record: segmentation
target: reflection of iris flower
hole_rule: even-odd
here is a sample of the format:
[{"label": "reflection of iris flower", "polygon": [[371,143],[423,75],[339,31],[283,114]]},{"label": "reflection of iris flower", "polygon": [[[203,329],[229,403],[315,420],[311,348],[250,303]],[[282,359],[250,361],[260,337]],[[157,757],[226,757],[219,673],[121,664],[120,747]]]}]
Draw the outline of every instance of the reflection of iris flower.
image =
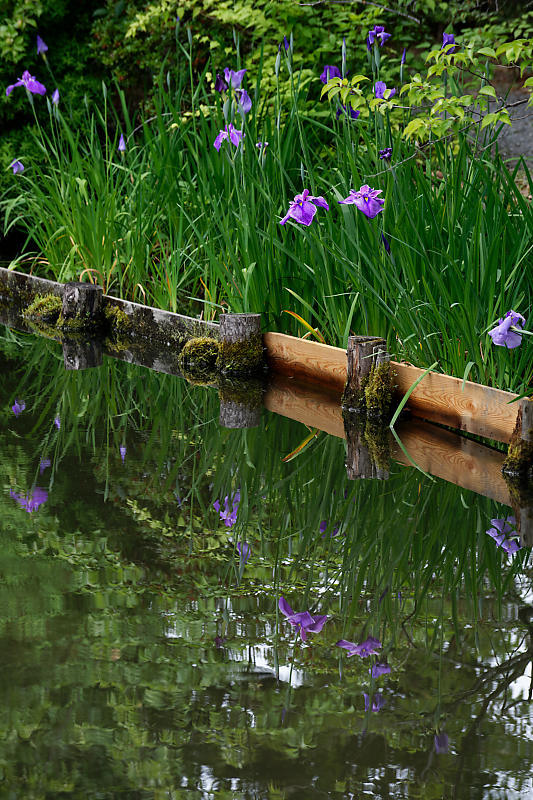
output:
[{"label": "reflection of iris flower", "polygon": [[390,674],[391,670],[390,664],[382,663],[375,663],[369,671],[372,677],[376,679],[385,674]]},{"label": "reflection of iris flower", "polygon": [[444,733],[437,733],[434,738],[435,753],[439,754],[444,754],[448,752],[449,746],[449,738],[447,734],[443,732]]},{"label": "reflection of iris flower", "polygon": [[340,640],[335,645],[348,650],[348,658],[354,655],[358,655],[363,658],[377,653],[377,652],[382,646],[381,642],[377,639],[369,635],[362,643],[358,644],[344,640]]},{"label": "reflection of iris flower", "polygon": [[15,400],[15,402],[13,406],[12,405],[12,410],[15,416],[17,417],[25,410],[26,406],[25,402],[21,401]]},{"label": "reflection of iris flower", "polygon": [[241,497],[240,492],[238,490],[230,496],[226,496],[224,499],[224,507],[222,508],[219,500],[217,499],[212,505],[219,514],[221,520],[223,520],[226,527],[231,527],[236,523],[238,509]]},{"label": "reflection of iris flower", "polygon": [[372,712],[377,712],[381,711],[383,707],[385,702],[384,698],[382,694],[378,692],[370,698],[370,696],[366,693],[364,693],[365,711],[366,713],[370,707]]},{"label": "reflection of iris flower", "polygon": [[300,629],[300,634],[303,641],[306,641],[307,633],[313,633],[321,631],[328,618],[327,615],[318,615],[313,617],[308,611],[295,613],[284,598],[280,596],[279,603],[279,610],[286,616],[288,621],[292,626]]},{"label": "reflection of iris flower", "polygon": [[248,543],[244,542],[238,542],[236,546],[238,552],[240,557],[240,561],[241,565],[245,565],[251,557],[252,551],[251,547]]},{"label": "reflection of iris flower", "polygon": [[511,515],[503,519],[490,519],[493,526],[485,532],[494,539],[498,547],[502,547],[503,550],[509,554],[515,553],[522,547],[516,539],[517,535],[515,528],[516,526],[516,519]]},{"label": "reflection of iris flower", "polygon": [[26,495],[21,495],[13,491],[10,491],[10,496],[19,504],[21,508],[30,513],[37,510],[42,504],[48,500],[48,492],[40,487],[36,487]]}]

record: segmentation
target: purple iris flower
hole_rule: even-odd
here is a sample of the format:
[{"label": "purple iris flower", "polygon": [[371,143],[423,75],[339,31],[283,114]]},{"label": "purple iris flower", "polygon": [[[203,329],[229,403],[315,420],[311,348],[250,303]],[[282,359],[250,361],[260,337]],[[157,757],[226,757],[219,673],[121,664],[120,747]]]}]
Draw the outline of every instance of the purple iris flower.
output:
[{"label": "purple iris flower", "polygon": [[[443,41],[441,49],[443,49],[449,45],[455,45],[455,39],[453,34],[443,33]],[[449,48],[448,53],[452,53],[456,51],[458,47],[454,47]]]},{"label": "purple iris flower", "polygon": [[125,152],[126,150],[126,145],[125,141],[124,136],[122,133],[119,138],[118,149],[119,152]]},{"label": "purple iris flower", "polygon": [[321,631],[328,618],[327,615],[318,615],[313,617],[308,611],[295,613],[284,598],[280,596],[279,603],[279,610],[286,616],[288,621],[292,626],[300,629],[301,640],[306,641],[307,633],[313,633]]},{"label": "purple iris flower", "polygon": [[51,466],[51,460],[47,458],[43,459],[41,459],[39,466],[39,471],[41,476],[45,470],[46,469]]},{"label": "purple iris flower", "polygon": [[56,88],[53,93],[52,96],[52,102],[54,105],[58,105],[60,97],[60,95],[58,89]]},{"label": "purple iris flower", "polygon": [[37,510],[42,504],[48,500],[48,492],[40,487],[36,487],[26,495],[21,495],[13,491],[10,491],[10,496],[19,504],[21,508],[30,513]]},{"label": "purple iris flower", "polygon": [[[324,539],[325,532],[327,528],[328,524],[328,520],[322,520],[319,527],[320,533],[322,533]],[[339,530],[339,526],[337,525],[333,527],[333,528],[330,535],[332,538],[336,536],[337,536]]]},{"label": "purple iris flower", "polygon": [[382,694],[378,692],[372,698],[366,693],[364,693],[365,711],[366,712],[371,708],[371,712],[377,712],[381,711],[383,707],[385,702],[384,698]]},{"label": "purple iris flower", "polygon": [[385,674],[390,674],[391,669],[390,665],[383,663],[377,663],[372,666],[372,668],[368,670],[372,677],[376,679]]},{"label": "purple iris flower", "polygon": [[390,244],[388,240],[385,235],[381,232],[381,239],[385,249],[388,254],[390,254]]},{"label": "purple iris flower", "polygon": [[434,742],[435,752],[438,754],[443,754],[448,753],[449,745],[449,736],[445,733],[437,733],[434,738]]},{"label": "purple iris flower", "polygon": [[219,73],[217,73],[217,74],[214,87],[215,91],[220,92],[226,91],[228,89],[228,85],[227,84]]},{"label": "purple iris flower", "polygon": [[123,445],[119,447],[119,450],[121,458],[123,465],[125,462],[125,458],[127,450],[125,445]]},{"label": "purple iris flower", "polygon": [[401,65],[404,65],[406,61],[406,48],[404,48],[403,51],[401,59]]},{"label": "purple iris flower", "polygon": [[230,496],[226,496],[224,499],[224,507],[222,508],[219,500],[217,499],[212,505],[219,514],[221,520],[223,520],[226,527],[231,527],[236,523],[238,509],[241,497],[240,492],[238,490]]},{"label": "purple iris flower", "polygon": [[[517,312],[511,310],[506,313],[505,317],[498,320],[498,325],[487,334],[492,338],[493,344],[500,346],[504,346],[510,349],[517,347],[521,344],[522,337],[519,331],[523,326],[525,322],[525,318]],[[511,329],[518,326],[518,330]]]},{"label": "purple iris flower", "polygon": [[47,50],[48,52],[48,47],[42,38],[38,35],[36,36],[37,48],[37,54],[44,54]]},{"label": "purple iris flower", "polygon": [[377,653],[382,646],[381,642],[375,638],[370,636],[360,644],[358,644],[344,640],[340,640],[335,645],[348,650],[348,658],[354,655],[358,655],[363,658]]},{"label": "purple iris flower", "polygon": [[252,106],[252,102],[245,89],[241,89],[238,104],[238,110],[243,116],[251,110]]},{"label": "purple iris flower", "polygon": [[356,119],[360,116],[360,111],[354,109],[350,106],[342,105],[341,103],[341,108],[337,109],[336,116],[337,120],[344,112],[344,116],[348,116],[352,119]]},{"label": "purple iris flower", "polygon": [[17,417],[25,410],[26,406],[26,405],[24,401],[20,401],[20,403],[16,398],[14,405],[12,406],[12,410],[15,416],[16,417]]},{"label": "purple iris flower", "polygon": [[390,160],[391,156],[392,156],[393,148],[391,147],[390,147],[380,150],[379,151],[379,158],[383,160]]},{"label": "purple iris flower", "polygon": [[260,150],[263,151],[269,146],[269,142],[265,141],[266,142],[263,142],[260,141],[256,143],[256,147]]},{"label": "purple iris flower", "polygon": [[283,226],[289,218],[306,226],[310,225],[316,213],[316,205],[329,211],[329,206],[325,199],[321,196],[314,197],[309,194],[309,190],[304,189],[302,194],[296,195],[293,202],[291,203],[287,213],[279,223]]},{"label": "purple iris flower", "polygon": [[375,97],[381,99],[385,99],[384,95],[386,91],[390,92],[387,99],[391,99],[395,95],[396,91],[394,88],[387,90],[387,87],[385,83],[381,81],[377,81],[374,88]]},{"label": "purple iris flower", "polygon": [[329,65],[323,67],[323,71],[320,76],[320,81],[324,84],[329,83],[327,82],[333,78],[341,78],[342,76],[340,71],[338,67]]},{"label": "purple iris flower", "polygon": [[61,421],[59,415],[57,415],[54,419],[54,424],[58,430],[60,429],[61,425]]},{"label": "purple iris flower", "polygon": [[231,88],[236,89],[240,88],[244,75],[247,70],[243,69],[236,71],[225,68],[224,71],[224,76],[227,83]]},{"label": "purple iris flower", "polygon": [[283,43],[286,52],[288,51],[290,47],[290,43],[286,36],[284,36]]},{"label": "purple iris flower", "polygon": [[376,39],[380,40],[379,41],[379,45],[382,46],[388,38],[392,35],[386,32],[384,26],[377,26],[368,32],[367,42],[367,46],[373,44]]},{"label": "purple iris flower", "polygon": [[224,130],[221,130],[214,141],[214,146],[219,152],[222,142],[228,138],[237,148],[244,135],[243,131],[237,129],[230,123],[225,126]]},{"label": "purple iris flower", "polygon": [[22,173],[24,170],[24,166],[21,161],[17,160],[15,160],[9,165],[12,169],[14,174]]},{"label": "purple iris flower", "polygon": [[240,557],[240,563],[244,566],[248,561],[252,554],[252,550],[251,546],[247,543],[243,542],[244,543],[238,542],[236,546],[238,552]]},{"label": "purple iris flower", "polygon": [[20,86],[24,86],[30,93],[35,94],[43,95],[46,93],[46,89],[44,85],[37,81],[35,77],[31,75],[29,71],[25,70],[22,75],[14,84],[10,85],[6,88],[6,96],[10,95],[14,88]]},{"label": "purple iris flower", "polygon": [[351,190],[349,196],[343,200],[337,202],[341,204],[355,204],[359,210],[363,212],[367,217],[371,219],[377,216],[382,210],[385,201],[377,196],[383,191],[381,190],[375,190],[367,185],[362,185],[359,191]]}]

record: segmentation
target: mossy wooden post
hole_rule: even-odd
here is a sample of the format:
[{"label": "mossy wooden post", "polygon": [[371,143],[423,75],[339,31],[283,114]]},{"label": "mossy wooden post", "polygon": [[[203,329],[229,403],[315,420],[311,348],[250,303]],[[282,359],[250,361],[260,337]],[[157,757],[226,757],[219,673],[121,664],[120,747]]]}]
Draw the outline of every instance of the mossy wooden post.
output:
[{"label": "mossy wooden post", "polygon": [[386,342],[382,337],[360,336],[350,336],[348,340],[347,357],[347,380],[342,399],[342,407],[349,411],[362,412],[366,410],[366,402],[364,394],[366,383],[379,353],[386,352]]},{"label": "mossy wooden post", "polygon": [[82,341],[65,338],[62,343],[63,349],[64,366],[66,370],[81,370],[91,368],[95,368],[101,366],[103,358],[102,352],[102,342],[94,340]]},{"label": "mossy wooden post", "polygon": [[71,282],[64,285],[62,300],[62,322],[64,327],[81,328],[99,324],[101,318],[103,303],[103,288],[89,283]]},{"label": "mossy wooden post", "polygon": [[508,453],[503,465],[502,470],[505,475],[523,482],[533,482],[533,398],[524,398],[517,401],[518,409],[515,427],[509,444]]},{"label": "mossy wooden post", "polygon": [[227,375],[249,376],[258,374],[263,370],[264,362],[261,329],[261,315],[253,313],[244,313],[242,314],[221,314],[220,319],[220,351],[217,361],[217,367],[220,372]]},{"label": "mossy wooden post", "polygon": [[[389,475],[387,465],[388,442],[387,433],[381,430],[379,422],[387,416],[391,395],[388,363],[390,359],[384,339],[380,337],[362,336],[351,336],[348,341],[347,356],[347,380],[342,399],[345,432],[347,445],[346,466],[348,479],[387,479]],[[381,381],[382,373],[386,376],[386,381]],[[379,453],[382,457],[377,461],[375,456]]]}]

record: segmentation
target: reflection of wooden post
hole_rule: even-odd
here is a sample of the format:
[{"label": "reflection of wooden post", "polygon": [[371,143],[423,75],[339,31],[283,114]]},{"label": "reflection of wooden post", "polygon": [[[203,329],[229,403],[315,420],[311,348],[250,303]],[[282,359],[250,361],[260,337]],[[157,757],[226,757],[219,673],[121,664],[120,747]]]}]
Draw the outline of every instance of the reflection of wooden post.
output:
[{"label": "reflection of wooden post", "polygon": [[263,345],[261,333],[261,314],[247,313],[245,314],[221,314],[220,319],[220,341],[221,345],[219,357],[217,363],[218,368],[222,373],[236,375],[251,375],[259,373],[263,367]]},{"label": "reflection of wooden post", "polygon": [[100,315],[102,307],[103,291],[102,287],[88,283],[71,282],[64,285],[62,300],[62,316],[64,320],[72,320],[77,319],[85,321],[89,324],[97,320]]},{"label": "reflection of wooden post", "polygon": [[256,427],[260,424],[261,408],[247,405],[233,401],[227,401],[223,402],[221,397],[219,424],[223,427],[235,429],[244,428]]},{"label": "reflection of wooden post", "polygon": [[386,353],[386,342],[382,337],[360,336],[350,336],[348,340],[347,355],[347,380],[342,400],[343,407],[350,411],[361,411],[365,409],[365,403],[363,394],[364,384],[381,352]]},{"label": "reflection of wooden post", "polygon": [[257,427],[260,423],[263,402],[264,386],[262,380],[257,378],[235,381],[227,378],[221,377],[219,384],[220,412],[219,423],[223,427],[236,429],[243,428]]},{"label": "reflection of wooden post", "polygon": [[62,344],[63,348],[64,366],[66,370],[80,370],[90,368],[99,367],[102,363],[102,346],[101,342],[92,340],[84,341],[75,341],[68,339],[64,339]]},{"label": "reflection of wooden post", "polygon": [[[371,479],[386,480],[389,476],[389,472],[376,464],[366,443],[369,430],[369,423],[365,423],[365,418],[361,415],[344,412],[344,426],[346,442],[346,464],[347,476],[349,480],[364,479]],[[388,431],[382,431],[387,438]],[[388,451],[388,444],[385,440],[385,446]]]},{"label": "reflection of wooden post", "polygon": [[516,528],[520,536],[520,545],[527,547],[533,547],[533,501],[531,500],[527,504],[517,509],[514,509],[517,523]]}]

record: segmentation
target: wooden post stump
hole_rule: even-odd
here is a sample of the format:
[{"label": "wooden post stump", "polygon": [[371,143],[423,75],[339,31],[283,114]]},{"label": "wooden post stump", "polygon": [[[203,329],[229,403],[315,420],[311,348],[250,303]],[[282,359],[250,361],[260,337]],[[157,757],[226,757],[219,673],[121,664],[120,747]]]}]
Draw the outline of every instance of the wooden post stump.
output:
[{"label": "wooden post stump", "polygon": [[509,445],[507,456],[502,467],[502,472],[506,475],[524,482],[533,482],[533,398],[524,398],[517,403],[519,404],[516,423]]},{"label": "wooden post stump", "polygon": [[80,370],[97,367],[101,366],[103,358],[101,342],[93,340],[83,341],[64,339],[62,344],[63,350],[64,366],[66,370]]},{"label": "wooden post stump", "polygon": [[78,282],[71,282],[64,285],[62,300],[62,315],[64,323],[69,324],[75,323],[81,327],[94,325],[99,323],[102,311],[103,291],[102,287],[88,283]]},{"label": "wooden post stump", "polygon": [[349,411],[362,412],[366,411],[365,387],[373,367],[378,357],[387,353],[385,340],[381,337],[361,336],[350,336],[348,340],[347,357],[347,380],[342,399],[342,407]]},{"label": "wooden post stump", "polygon": [[263,345],[261,331],[261,314],[246,313],[248,314],[221,314],[220,319],[220,351],[217,361],[217,368],[221,373],[229,375],[252,375],[260,373],[264,368]]}]

